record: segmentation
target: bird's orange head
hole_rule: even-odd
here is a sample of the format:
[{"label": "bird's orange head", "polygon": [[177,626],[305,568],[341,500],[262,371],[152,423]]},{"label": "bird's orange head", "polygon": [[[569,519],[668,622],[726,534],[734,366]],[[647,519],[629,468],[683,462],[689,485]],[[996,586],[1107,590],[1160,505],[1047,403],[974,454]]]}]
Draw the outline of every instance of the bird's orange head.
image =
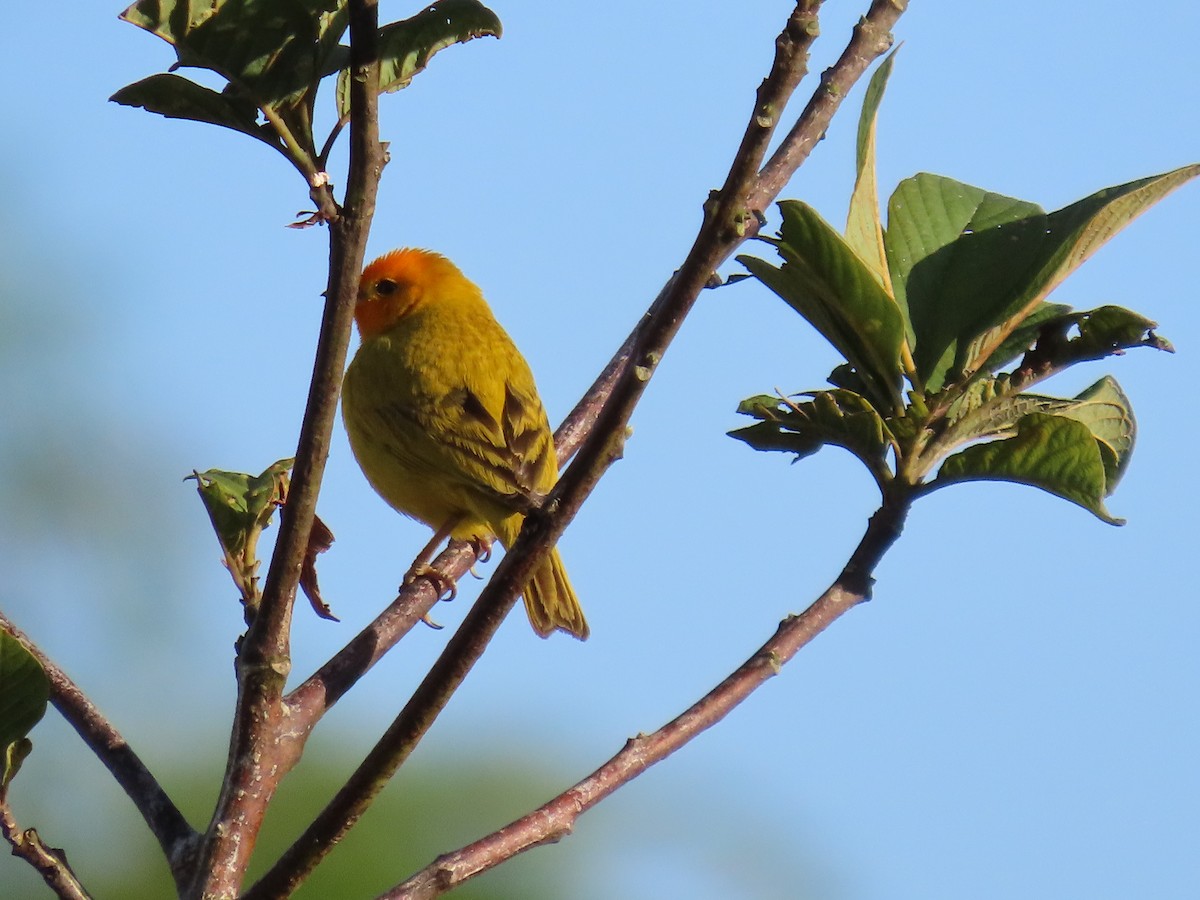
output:
[{"label": "bird's orange head", "polygon": [[455,265],[440,254],[416,248],[402,248],[381,256],[368,265],[361,277],[354,318],[364,339],[387,331],[399,320],[439,297],[458,293],[465,289],[478,292]]}]

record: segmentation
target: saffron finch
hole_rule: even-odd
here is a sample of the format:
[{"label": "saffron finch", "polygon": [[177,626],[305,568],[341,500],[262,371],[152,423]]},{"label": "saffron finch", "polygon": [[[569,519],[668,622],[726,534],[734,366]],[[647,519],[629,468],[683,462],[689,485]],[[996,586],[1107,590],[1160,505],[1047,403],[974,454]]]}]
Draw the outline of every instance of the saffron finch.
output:
[{"label": "saffron finch", "polygon": [[[551,490],[557,479],[557,464],[552,434],[528,364],[492,314],[479,288],[443,255],[407,247],[387,254],[368,265],[361,278],[354,317],[363,341],[343,378],[343,419],[355,457],[371,485],[393,508],[432,527],[438,536],[485,542],[494,537],[507,548],[517,538],[526,512]],[[545,638],[558,629],[585,640],[590,631],[556,548],[541,560],[522,592],[533,630]]]}]

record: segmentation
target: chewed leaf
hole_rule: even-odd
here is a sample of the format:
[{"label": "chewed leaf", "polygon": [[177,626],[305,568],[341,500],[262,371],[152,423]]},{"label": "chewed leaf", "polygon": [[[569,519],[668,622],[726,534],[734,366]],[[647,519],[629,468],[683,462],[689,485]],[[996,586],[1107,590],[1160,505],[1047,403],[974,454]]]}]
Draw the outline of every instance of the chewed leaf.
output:
[{"label": "chewed leaf", "polygon": [[252,603],[257,598],[257,541],[278,508],[286,499],[289,471],[294,460],[284,459],[275,463],[258,476],[219,470],[193,473],[188,479],[194,479],[224,553],[226,564],[246,604]]},{"label": "chewed leaf", "polygon": [[123,19],[163,38],[174,46],[180,65],[209,69],[224,77],[256,105],[284,106],[312,88],[328,70],[328,61],[347,25],[344,0],[138,0],[121,14]]},{"label": "chewed leaf", "polygon": [[1034,486],[1075,503],[1109,524],[1124,524],[1107,512],[1103,501],[1109,490],[1105,464],[1097,441],[1085,423],[1062,415],[1031,413],[1017,423],[1015,437],[971,446],[947,458],[931,486],[939,487],[958,482],[978,480],[1001,480]]},{"label": "chewed leaf", "polygon": [[883,420],[868,401],[859,395],[847,390],[831,390],[810,394],[811,399],[799,403],[787,398],[764,395],[748,398],[739,405],[738,412],[762,420],[756,424],[729,432],[730,436],[743,441],[758,450],[778,450],[795,453],[798,459],[812,454],[825,445],[841,446],[858,456],[874,474],[880,470],[892,438]]},{"label": "chewed leaf", "polygon": [[[422,71],[436,53],[450,46],[484,36],[501,37],[502,25],[497,15],[477,0],[440,0],[408,19],[383,26],[380,30],[380,91],[384,93],[397,91],[408,86],[415,75]],[[338,76],[336,95],[339,118],[346,118],[349,114],[349,71],[344,69]]]}]

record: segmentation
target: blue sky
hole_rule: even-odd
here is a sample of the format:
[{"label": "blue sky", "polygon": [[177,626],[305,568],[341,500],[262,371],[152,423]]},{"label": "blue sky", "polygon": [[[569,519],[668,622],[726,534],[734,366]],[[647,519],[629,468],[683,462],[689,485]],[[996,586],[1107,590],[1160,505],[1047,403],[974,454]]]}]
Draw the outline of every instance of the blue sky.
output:
[{"label": "blue sky", "polygon": [[[1199,880],[1197,750],[1196,479],[1188,474],[1200,436],[1192,409],[1200,348],[1194,269],[1200,187],[1190,184],[1132,225],[1061,288],[1055,299],[1083,308],[1117,302],[1157,320],[1179,353],[1137,352],[1072,372],[1045,388],[1068,396],[1111,371],[1132,399],[1140,427],[1132,467],[1108,507],[1129,524],[1116,529],[1047,494],[1005,485],[962,486],[922,500],[878,574],[875,600],[846,616],[725,722],[585,818],[572,838],[539,853],[582,874],[578,898],[1191,897]],[[211,467],[256,471],[294,451],[324,284],[326,234],[283,228],[309,200],[296,172],[256,141],[106,103],[114,89],[170,65],[168,45],[115,19],[118,8],[93,3],[47,28],[8,30],[0,58],[9,141],[0,310],[1,445],[0,603],[83,684],[155,768],[189,750],[220,758],[233,691],[230,659],[241,615],[186,473]],[[552,420],[567,414],[688,249],[708,190],[720,185],[790,4],[784,2],[549,4],[497,1],[506,36],[446,50],[408,90],[383,98],[382,133],[391,144],[370,253],[412,243],[447,253],[481,286],[534,369]],[[867,473],[833,449],[794,466],[725,437],[747,394],[820,387],[834,352],[767,290],[748,282],[703,296],[636,412],[629,447],[560,544],[593,630],[591,641],[538,640],[515,614],[419,752],[430,757],[499,746],[537,760],[556,790],[593,770],[635,733],[660,726],[755,651],[783,615],[803,609],[839,571],[877,501]],[[896,29],[902,47],[879,120],[880,185],[926,170],[1057,208],[1101,188],[1200,160],[1200,100],[1193,64],[1200,12],[1193,4],[1063,0],[1018,13],[1011,3],[917,0]],[[390,511],[360,477],[339,428],[319,509],[339,540],[321,562],[322,588],[344,622],[333,626],[297,610],[295,671],[303,676],[337,649],[387,601],[427,531]],[[369,746],[447,635],[420,630],[345,700],[327,724],[350,749]],[[838,223],[850,193],[859,89],[783,196],[803,198]],[[866,1],[827,5],[812,71],[834,60]],[[114,801],[97,766],[70,774],[62,795],[84,805]],[[70,816],[44,801],[35,824],[51,833]],[[434,612],[453,628],[477,589]],[[33,736],[43,745],[72,738],[50,719]],[[84,846],[68,848],[78,867],[105,865]],[[402,18],[416,8],[385,1],[384,18]],[[125,528],[94,529],[94,511]]]}]

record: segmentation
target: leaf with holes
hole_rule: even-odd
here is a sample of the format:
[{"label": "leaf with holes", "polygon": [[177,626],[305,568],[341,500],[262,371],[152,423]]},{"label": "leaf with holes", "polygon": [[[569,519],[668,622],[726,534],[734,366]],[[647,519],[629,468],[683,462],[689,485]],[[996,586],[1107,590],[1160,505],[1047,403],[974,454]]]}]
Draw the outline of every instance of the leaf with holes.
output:
[{"label": "leaf with holes", "polygon": [[336,70],[329,62],[338,51],[338,43],[348,24],[344,0],[138,0],[121,14],[121,18],[164,39],[175,48],[179,66],[208,69],[227,79],[241,98],[259,106],[287,107],[311,95],[322,77]]},{"label": "leaf with holes", "polygon": [[[440,0],[408,19],[386,25],[380,29],[380,93],[393,92],[407,87],[415,75],[422,71],[436,53],[450,46],[484,36],[501,37],[502,25],[495,13],[476,0]],[[344,119],[349,116],[349,71],[344,69],[338,76],[336,96],[339,116]]]},{"label": "leaf with holes", "polygon": [[194,479],[224,554],[226,564],[245,602],[251,603],[257,596],[257,542],[263,530],[268,527],[275,511],[286,499],[289,471],[294,460],[284,459],[275,463],[258,476],[219,470],[193,473],[188,479]]},{"label": "leaf with holes", "polygon": [[756,424],[729,432],[731,436],[759,450],[777,450],[795,453],[798,459],[811,455],[826,445],[840,446],[856,455],[873,473],[881,470],[892,439],[885,423],[870,403],[862,396],[847,390],[832,390],[808,394],[811,399],[801,402],[775,396],[761,395],[743,400],[737,412],[761,420]]}]

